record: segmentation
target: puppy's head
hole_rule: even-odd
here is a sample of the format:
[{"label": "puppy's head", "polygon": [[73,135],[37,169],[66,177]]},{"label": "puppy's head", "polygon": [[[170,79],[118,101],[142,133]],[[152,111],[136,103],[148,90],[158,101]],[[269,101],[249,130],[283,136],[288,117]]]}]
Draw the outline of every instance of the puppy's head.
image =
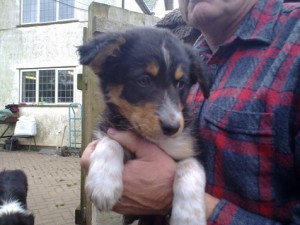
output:
[{"label": "puppy's head", "polygon": [[186,106],[185,103],[191,85],[198,81],[206,97],[208,95],[207,82],[208,77],[205,77],[206,69],[194,54],[191,48],[184,44],[172,34],[168,31],[155,28],[134,28],[125,32],[109,33],[103,34],[78,49],[80,56],[80,61],[82,65],[87,65],[99,76],[101,83],[101,88],[105,97],[106,103],[113,106],[118,109],[119,113],[128,120],[132,127],[137,132],[150,140],[154,140],[163,135],[170,136],[177,136],[183,132],[185,125],[184,111]]}]

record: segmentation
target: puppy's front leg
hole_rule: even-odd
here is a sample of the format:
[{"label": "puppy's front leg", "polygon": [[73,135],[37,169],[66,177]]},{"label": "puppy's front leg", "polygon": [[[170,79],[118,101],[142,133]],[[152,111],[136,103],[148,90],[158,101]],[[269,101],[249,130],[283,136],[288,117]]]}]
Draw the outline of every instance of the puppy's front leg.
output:
[{"label": "puppy's front leg", "polygon": [[205,181],[206,181],[204,169],[195,158],[189,158],[179,162],[177,166],[176,171],[173,189],[174,192],[173,205],[170,224],[173,225],[205,225],[206,223],[205,204],[204,200],[205,188]]},{"label": "puppy's front leg", "polygon": [[91,156],[91,161],[89,169],[88,175],[86,179],[85,189],[87,194],[91,200],[99,210],[104,210],[109,211],[121,197],[123,190],[122,176],[124,165],[123,163],[124,153],[122,146],[118,143],[108,137],[105,137],[100,140]]}]

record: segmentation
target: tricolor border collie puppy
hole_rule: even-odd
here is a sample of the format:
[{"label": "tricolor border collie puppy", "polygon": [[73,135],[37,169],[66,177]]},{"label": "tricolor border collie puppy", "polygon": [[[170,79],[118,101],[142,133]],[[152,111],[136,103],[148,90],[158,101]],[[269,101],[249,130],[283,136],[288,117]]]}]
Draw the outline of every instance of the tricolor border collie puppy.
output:
[{"label": "tricolor border collie puppy", "polygon": [[28,187],[27,178],[25,174],[22,170],[6,170],[1,172],[0,173],[0,225],[34,225],[34,217],[32,213],[27,209],[27,203],[26,201],[27,197],[27,193]]},{"label": "tricolor border collie puppy", "polygon": [[97,137],[100,141],[92,155],[85,186],[87,195],[99,210],[111,210],[115,203],[121,198],[123,189],[122,176],[125,156],[123,147],[115,141],[110,139],[106,134],[107,128],[112,127],[124,130],[129,130],[157,145],[177,162],[177,166],[173,189],[174,195],[170,220],[170,225],[201,225],[206,224],[204,198],[205,176],[204,169],[194,157],[198,152],[196,151],[194,135],[195,129],[192,117],[186,104],[186,100],[191,86],[198,81],[206,98],[208,94],[207,82],[208,78],[206,66],[200,61],[191,48],[183,43],[174,35],[166,30],[155,28],[144,28],[132,28],[124,32],[107,33],[99,35],[89,42],[78,48],[81,64],[89,66],[100,79],[100,85],[106,105],[97,133]]}]

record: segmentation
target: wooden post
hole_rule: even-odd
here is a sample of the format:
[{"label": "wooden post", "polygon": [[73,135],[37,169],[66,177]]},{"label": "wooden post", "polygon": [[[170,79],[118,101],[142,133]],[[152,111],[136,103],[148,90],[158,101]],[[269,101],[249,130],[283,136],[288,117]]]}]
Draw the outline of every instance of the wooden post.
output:
[{"label": "wooden post", "polygon": [[[129,27],[136,25],[144,26],[147,25],[154,25],[159,19],[155,17],[138,13],[115,7],[93,2],[89,8],[89,13],[88,26],[84,31],[84,42],[91,39],[96,32],[101,33],[124,30]],[[100,114],[104,108],[103,98],[99,88],[99,79],[87,66],[83,66],[83,73],[82,77],[83,81],[82,90],[82,106],[83,111],[82,126],[83,131],[82,134],[82,152],[88,144],[93,140],[93,133],[98,123]],[[83,170],[81,173],[81,210],[83,215],[84,221],[81,225],[91,225],[102,224],[97,214],[96,210],[92,206],[91,202],[87,199],[86,199],[84,187],[85,174]],[[114,223],[115,225],[122,224],[121,222],[117,223]]]}]

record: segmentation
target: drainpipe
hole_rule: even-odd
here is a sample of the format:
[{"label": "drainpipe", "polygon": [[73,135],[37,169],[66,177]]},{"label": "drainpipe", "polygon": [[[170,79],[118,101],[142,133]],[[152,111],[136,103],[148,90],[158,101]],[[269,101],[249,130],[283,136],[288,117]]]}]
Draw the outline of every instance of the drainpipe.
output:
[{"label": "drainpipe", "polygon": [[173,4],[174,1],[172,0],[164,0],[165,5],[165,9],[168,10],[173,10],[174,7]]}]

